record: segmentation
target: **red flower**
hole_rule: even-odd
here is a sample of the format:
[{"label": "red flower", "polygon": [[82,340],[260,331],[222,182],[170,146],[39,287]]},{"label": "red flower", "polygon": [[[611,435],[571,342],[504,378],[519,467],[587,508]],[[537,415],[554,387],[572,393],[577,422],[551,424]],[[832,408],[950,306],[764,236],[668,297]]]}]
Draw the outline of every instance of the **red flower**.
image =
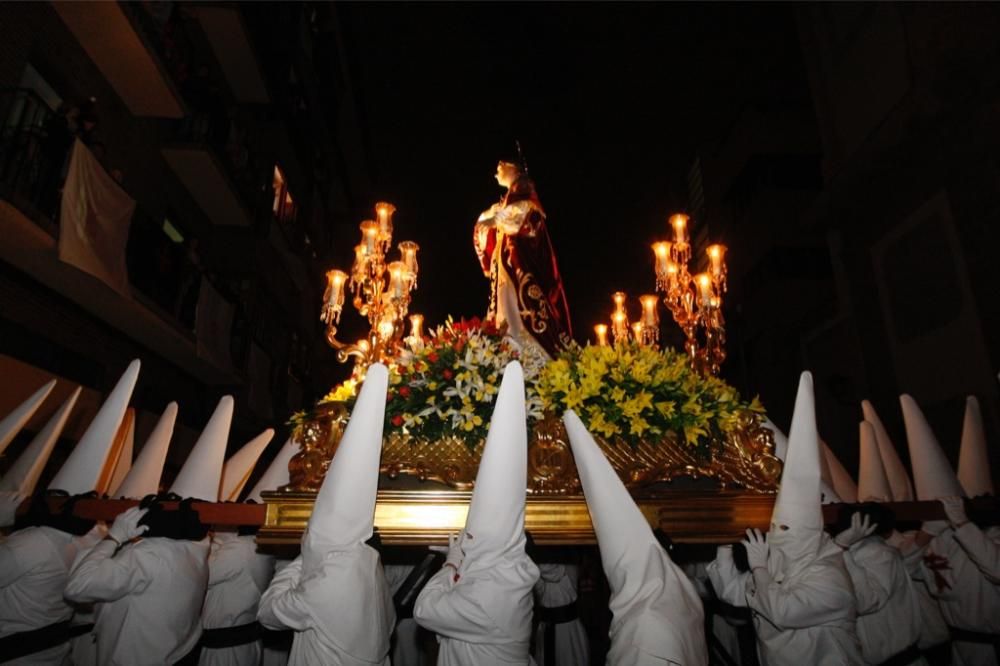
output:
[{"label": "red flower", "polygon": [[432,363],[436,363],[439,359],[438,355],[434,352],[432,351],[427,356],[428,360]]},{"label": "red flower", "polygon": [[450,369],[446,368],[442,371],[442,376],[443,376],[445,380],[451,380],[454,376],[452,371]]},{"label": "red flower", "polygon": [[409,386],[404,385],[398,389],[398,393],[401,397],[406,398],[410,397],[411,392]]},{"label": "red flower", "polygon": [[403,424],[403,417],[400,415],[396,415],[392,417],[391,422],[394,427],[401,427]]}]

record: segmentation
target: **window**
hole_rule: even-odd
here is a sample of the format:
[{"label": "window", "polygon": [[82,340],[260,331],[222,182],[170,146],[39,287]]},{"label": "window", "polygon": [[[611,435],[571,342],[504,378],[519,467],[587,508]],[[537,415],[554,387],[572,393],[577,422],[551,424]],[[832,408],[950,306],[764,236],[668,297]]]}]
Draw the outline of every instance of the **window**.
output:
[{"label": "window", "polygon": [[294,222],[297,212],[297,207],[294,199],[288,188],[287,182],[284,174],[277,164],[274,168],[272,185],[274,196],[272,208],[275,217],[282,222]]}]

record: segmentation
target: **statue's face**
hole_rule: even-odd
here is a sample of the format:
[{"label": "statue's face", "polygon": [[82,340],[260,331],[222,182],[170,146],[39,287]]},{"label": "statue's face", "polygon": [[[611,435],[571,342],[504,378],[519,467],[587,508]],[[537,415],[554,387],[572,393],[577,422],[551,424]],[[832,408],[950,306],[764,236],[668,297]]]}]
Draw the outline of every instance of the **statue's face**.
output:
[{"label": "statue's face", "polygon": [[495,177],[499,185],[508,189],[516,180],[519,175],[519,168],[514,164],[509,162],[499,161]]}]

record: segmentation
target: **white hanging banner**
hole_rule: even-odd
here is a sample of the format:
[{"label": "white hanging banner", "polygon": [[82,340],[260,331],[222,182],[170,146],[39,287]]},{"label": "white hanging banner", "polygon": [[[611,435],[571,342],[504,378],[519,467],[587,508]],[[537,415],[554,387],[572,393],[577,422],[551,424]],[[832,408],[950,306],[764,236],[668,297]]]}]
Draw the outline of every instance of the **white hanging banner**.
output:
[{"label": "white hanging banner", "polygon": [[60,215],[59,259],[98,278],[125,296],[130,297],[125,255],[130,223],[136,203],[108,174],[85,145],[75,140],[63,192]]}]

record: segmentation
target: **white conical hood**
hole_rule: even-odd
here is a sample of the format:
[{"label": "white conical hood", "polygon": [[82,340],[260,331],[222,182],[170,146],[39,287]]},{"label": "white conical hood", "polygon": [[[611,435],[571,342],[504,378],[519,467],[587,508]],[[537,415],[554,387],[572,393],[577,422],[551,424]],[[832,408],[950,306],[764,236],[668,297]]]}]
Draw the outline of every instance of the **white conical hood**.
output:
[{"label": "white conical hood", "polygon": [[132,467],[134,452],[135,424],[135,412],[133,408],[128,408],[116,437],[121,437],[124,443],[119,449],[119,454],[109,486],[109,496],[116,497],[119,489]]},{"label": "white conical hood", "polygon": [[966,402],[966,409],[964,419],[958,469],[958,480],[969,498],[984,495],[993,495],[994,491],[987,445],[981,413],[978,401],[974,396],[968,396]]},{"label": "white conical hood", "polygon": [[891,502],[893,497],[891,487],[887,478],[878,446],[876,433],[874,427],[868,421],[861,421],[859,425],[859,432],[860,450],[858,480],[858,494],[857,501],[864,502]]},{"label": "white conical hood", "polygon": [[818,555],[824,543],[823,520],[821,505],[821,449],[816,423],[812,376],[810,372],[803,372],[800,379],[789,437],[788,455],[783,468],[779,489],[772,514],[771,528],[766,538],[770,546],[768,568],[772,575],[781,575],[790,578],[810,565]]},{"label": "white conical hood", "polygon": [[78,387],[50,419],[13,464],[0,482],[0,491],[14,491],[24,496],[32,494],[55,445],[59,438],[71,411],[83,389]]},{"label": "white conical hood", "polygon": [[951,496],[965,496],[963,491],[948,460],[915,400],[907,394],[902,394],[900,398],[904,419],[917,498],[922,501],[929,501]]},{"label": "white conical hood", "polygon": [[269,428],[264,431],[254,438],[228,459],[224,465],[220,501],[227,502],[236,501],[247,483],[260,456],[273,437],[275,431]]},{"label": "white conical hood", "polygon": [[170,489],[174,493],[183,498],[195,498],[210,502],[218,502],[226,447],[233,414],[234,402],[232,396],[224,396],[198,439]]},{"label": "white conical hood", "polygon": [[97,490],[103,492],[107,490],[120,449],[114,450],[115,445],[124,445],[124,440],[116,437],[137,380],[141,362],[137,359],[132,361],[110,394],[60,470],[49,484],[49,489],[67,491],[70,495],[85,493]]},{"label": "white conical hood", "polygon": [[252,500],[258,503],[264,502],[260,493],[266,491],[273,491],[289,483],[289,463],[293,456],[302,448],[290,437],[280,450],[268,468],[248,495],[247,500]]},{"label": "white conical hood", "polygon": [[522,366],[516,361],[509,364],[505,368],[478,471],[465,526],[466,534],[466,562],[478,557],[494,559],[509,551],[524,552],[524,519],[527,479],[527,425],[525,409],[525,396]]},{"label": "white conical hood", "polygon": [[822,529],[823,523],[820,501],[820,480],[821,476],[820,443],[816,423],[812,376],[810,372],[802,372],[797,394],[789,439],[788,453],[782,473],[779,490],[772,514],[772,523],[792,527],[804,527],[812,529]]},{"label": "white conical hood", "polygon": [[160,481],[176,419],[178,407],[176,402],[171,402],[167,406],[146,442],[134,464],[122,483],[115,493],[115,497],[121,497],[139,499],[158,492]]},{"label": "white conical hood", "polygon": [[857,485],[852,477],[827,444],[821,440],[821,446],[823,454],[823,460],[821,464],[821,470],[823,480],[832,487],[841,501],[849,503],[856,503],[858,494]]},{"label": "white conical hood", "polygon": [[0,455],[4,452],[10,443],[16,436],[49,394],[57,381],[53,379],[34,392],[34,393],[0,421]]},{"label": "white conical hood", "polygon": [[863,400],[862,405],[864,419],[870,423],[874,429],[879,451],[888,481],[892,490],[892,500],[898,502],[913,501],[914,497],[913,484],[884,425],[869,400]]},{"label": "white conical hood", "polygon": [[766,417],[762,425],[772,432],[775,445],[774,450],[775,456],[783,462],[787,456],[788,442],[787,436],[769,419]]},{"label": "white conical hood", "polygon": [[[335,645],[338,653],[347,653],[346,663],[383,663],[388,651],[395,620],[394,608],[378,552],[364,543],[372,534],[378,482],[384,415],[388,386],[388,372],[383,364],[374,364],[369,367],[350,418],[316,499],[302,543],[302,577],[323,581],[321,585],[306,593],[303,602],[313,617],[336,619],[319,623],[315,628],[325,639],[326,644]],[[327,594],[326,590],[335,590],[337,594]]]},{"label": "white conical hood", "polygon": [[607,663],[621,663],[617,653],[627,646],[636,646],[646,654],[678,664],[705,664],[707,660],[704,640],[702,604],[690,580],[672,561],[657,541],[647,521],[612,467],[580,419],[571,409],[563,417],[581,483],[597,538],[603,567],[611,589],[610,608],[613,614],[611,630],[612,646]]},{"label": "white conical hood", "polygon": [[382,442],[384,415],[388,386],[388,371],[383,364],[374,364],[369,367],[350,418],[316,499],[302,546],[304,559],[321,558],[330,550],[347,549],[363,543],[372,536]]}]

